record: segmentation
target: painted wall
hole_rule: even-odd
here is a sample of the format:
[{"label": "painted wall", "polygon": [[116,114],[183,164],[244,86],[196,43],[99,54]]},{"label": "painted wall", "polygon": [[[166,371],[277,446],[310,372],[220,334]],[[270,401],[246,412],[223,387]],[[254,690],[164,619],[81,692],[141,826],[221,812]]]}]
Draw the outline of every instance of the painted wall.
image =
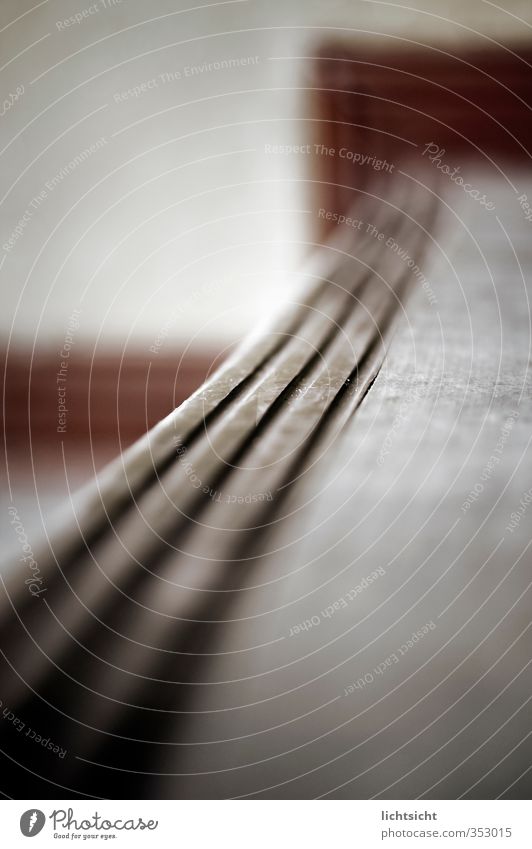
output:
[{"label": "painted wall", "polygon": [[386,32],[394,46],[428,41],[442,49],[462,43],[480,46],[495,40],[517,46],[531,35],[532,11],[528,2],[506,2],[504,11],[488,1],[419,2],[408,8],[397,3],[356,0],[326,3],[321,0],[238,0],[231,2],[100,0],[75,2],[4,0],[0,14],[3,106],[0,166],[2,175],[0,249],[2,301],[0,333],[19,344],[57,347],[73,329],[73,343],[112,347],[206,345],[218,348],[231,343],[294,286],[301,257],[307,250],[309,212],[305,154],[273,153],[270,146],[311,142],[311,125],[305,120],[304,59],[324,37],[371,40]]}]

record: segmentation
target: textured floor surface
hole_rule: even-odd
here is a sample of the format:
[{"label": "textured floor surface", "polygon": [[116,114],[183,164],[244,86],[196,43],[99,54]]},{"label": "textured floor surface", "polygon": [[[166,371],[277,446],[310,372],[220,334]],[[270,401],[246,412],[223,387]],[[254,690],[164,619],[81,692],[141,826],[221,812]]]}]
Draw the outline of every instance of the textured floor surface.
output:
[{"label": "textured floor surface", "polygon": [[468,176],[496,205],[488,212],[450,180],[434,188],[431,174],[399,175],[392,187],[358,199],[357,214],[365,224],[355,235],[343,231],[301,271],[300,293],[197,393],[66,507],[59,533],[34,553],[40,574],[20,561],[8,571],[2,602],[2,706],[9,712],[0,725],[3,767],[13,795],[51,797],[62,793],[108,797],[190,797],[481,798],[526,796],[529,788],[531,671],[530,602],[530,350],[529,275],[532,264],[529,227],[516,196],[532,188],[521,173],[494,178],[479,170]]}]

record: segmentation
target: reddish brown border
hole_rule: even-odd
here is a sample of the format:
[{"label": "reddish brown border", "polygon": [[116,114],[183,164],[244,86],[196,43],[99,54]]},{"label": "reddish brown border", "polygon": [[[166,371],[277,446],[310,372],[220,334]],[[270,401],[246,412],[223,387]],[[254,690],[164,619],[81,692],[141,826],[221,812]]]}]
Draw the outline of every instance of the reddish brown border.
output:
[{"label": "reddish brown border", "polygon": [[[445,150],[445,157],[460,165],[473,157],[489,168],[506,167],[509,162],[532,163],[532,49],[495,49],[452,54],[434,47],[421,47],[414,49],[370,49],[362,42],[348,45],[324,44],[314,58],[310,69],[317,142],[338,151],[342,146],[386,160],[398,167],[407,160],[423,165],[422,149],[432,141]],[[319,182],[315,203],[345,213],[353,201],[353,189],[361,189],[376,176],[370,169],[353,165],[338,156],[314,156],[314,176]]]},{"label": "reddish brown border", "polygon": [[[32,359],[29,351],[18,351],[3,361],[5,413],[5,430],[9,448],[15,450],[27,446],[31,437],[32,442],[64,441],[70,443],[80,440],[111,440],[118,445],[129,444],[169,413],[194,391],[218,362],[214,353],[165,356],[138,351],[125,356],[111,351],[91,357],[81,349],[73,352],[62,382],[57,380],[61,363],[57,352],[40,353]],[[64,388],[67,412],[64,418],[65,430],[57,430],[62,426],[58,416],[58,387]]]}]

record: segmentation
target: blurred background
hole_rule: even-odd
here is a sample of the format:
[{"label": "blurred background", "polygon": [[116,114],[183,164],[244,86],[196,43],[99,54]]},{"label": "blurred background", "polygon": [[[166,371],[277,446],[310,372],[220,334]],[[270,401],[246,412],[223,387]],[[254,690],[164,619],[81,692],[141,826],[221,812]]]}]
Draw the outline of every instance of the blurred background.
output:
[{"label": "blurred background", "polygon": [[486,0],[399,3],[362,0],[323,3],[318,0],[229,0],[215,3],[126,0],[80,2],[2,0],[0,38],[2,46],[1,251],[2,309],[0,319],[4,371],[9,487],[37,518],[42,503],[55,504],[186,397],[256,322],[294,290],[301,262],[315,243],[315,179],[307,146],[316,139],[316,113],[312,111],[312,59],[324,42],[338,41],[408,53],[419,44],[434,45],[443,56],[448,50],[476,50],[503,44],[518,52],[529,40],[532,14],[527,0],[511,0],[501,8]]},{"label": "blurred background", "polygon": [[[28,768],[39,790],[51,780],[81,792],[213,797],[270,793],[366,798],[371,795],[521,797],[529,793],[530,609],[530,534],[522,518],[530,503],[530,354],[532,10],[529,2],[343,0],[225,0],[221,2],[114,0],[3,0],[1,7],[0,276],[5,488],[1,543],[15,553],[0,615],[4,706],[69,749],[63,763],[0,722],[7,791],[27,793]],[[190,395],[248,334],[317,278],[325,295],[308,325],[286,325],[302,337],[243,364],[176,414],[211,494],[190,489],[167,424],[142,453],[137,448],[69,507],[64,500]],[[214,499],[220,484],[263,495],[270,479],[269,497],[245,510]],[[331,220],[342,213],[379,223],[378,241]],[[43,604],[28,588],[21,548],[46,579]],[[336,336],[343,321],[350,350],[337,353],[328,327],[316,332],[330,301]],[[335,428],[334,445],[318,467],[299,473],[301,465]],[[62,515],[67,529],[40,550],[39,540]],[[304,265],[314,250],[327,259],[311,278]],[[222,451],[203,428],[206,402]],[[403,313],[403,282],[412,269],[412,295]],[[373,269],[348,302],[361,265]],[[345,251],[320,244],[345,234]],[[253,488],[246,483],[239,462],[249,462]],[[314,352],[298,360],[301,338]],[[387,227],[399,240],[388,254]],[[391,344],[381,369],[380,341]]]}]

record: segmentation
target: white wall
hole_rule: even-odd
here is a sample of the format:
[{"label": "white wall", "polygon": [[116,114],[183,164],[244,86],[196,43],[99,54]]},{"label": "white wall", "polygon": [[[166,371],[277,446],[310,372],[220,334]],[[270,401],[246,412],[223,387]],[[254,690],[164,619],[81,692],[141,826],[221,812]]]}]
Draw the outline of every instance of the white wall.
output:
[{"label": "white wall", "polygon": [[[308,202],[304,193],[305,158],[266,155],[265,144],[310,140],[310,129],[304,118],[301,61],[325,35],[354,38],[362,31],[386,32],[404,41],[429,41],[444,47],[466,42],[479,45],[491,39],[515,43],[529,37],[532,11],[526,0],[505,2],[505,12],[482,0],[415,3],[417,11],[395,3],[304,0],[245,0],[229,3],[158,0],[80,0],[76,2],[3,0],[0,14],[3,96],[25,90],[0,119],[2,192],[1,245],[6,245],[25,212],[27,221],[10,249],[0,249],[2,300],[0,333],[22,343],[55,346],[64,338],[72,310],[81,310],[75,341],[108,345],[152,344],[158,335],[165,346],[202,343],[217,347],[238,337],[294,282],[285,270],[296,267],[305,247]],[[186,76],[185,67],[257,56],[256,63]],[[45,183],[99,138],[102,145],[50,190]],[[86,17],[68,27],[59,22],[85,9]],[[137,96],[119,94],[147,82],[151,86]],[[46,195],[35,209],[30,204],[44,190]],[[169,81],[159,75],[178,73],[182,76]]]}]

